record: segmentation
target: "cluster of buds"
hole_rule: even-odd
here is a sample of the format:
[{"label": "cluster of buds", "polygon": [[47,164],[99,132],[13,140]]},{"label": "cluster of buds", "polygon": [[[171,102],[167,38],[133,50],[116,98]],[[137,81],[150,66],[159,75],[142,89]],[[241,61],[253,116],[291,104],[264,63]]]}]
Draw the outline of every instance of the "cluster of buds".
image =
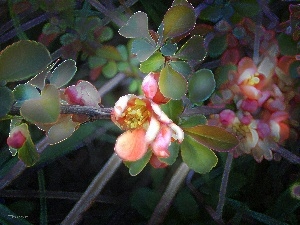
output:
[{"label": "cluster of buds", "polygon": [[162,95],[159,89],[158,84],[159,73],[149,73],[144,79],[142,85],[144,96],[138,96],[130,94],[123,96],[116,102],[113,110],[111,116],[112,121],[123,130],[126,131],[118,137],[114,149],[117,155],[124,161],[136,161],[142,158],[149,149],[153,152],[150,161],[151,165],[156,168],[161,168],[168,165],[159,160],[159,158],[166,158],[170,156],[170,153],[168,149],[172,141],[178,141],[180,144],[183,140],[184,136],[182,129],[173,122],[161,109],[159,105],[168,101],[168,99]]},{"label": "cluster of buds", "polygon": [[274,157],[272,150],[278,147],[278,144],[282,144],[289,136],[290,130],[287,120],[289,119],[289,102],[295,95],[292,87],[292,83],[288,73],[280,68],[281,63],[278,62],[276,58],[265,57],[258,67],[257,67],[251,58],[245,57],[239,61],[237,71],[231,71],[229,74],[229,80],[220,87],[220,95],[213,96],[211,100],[212,105],[216,105],[230,106],[231,109],[225,109],[220,114],[210,116],[209,124],[221,126],[225,128],[229,131],[235,133],[240,140],[240,144],[234,151],[234,156],[237,157],[243,154],[252,154],[256,161],[261,162],[264,158],[271,161]]}]

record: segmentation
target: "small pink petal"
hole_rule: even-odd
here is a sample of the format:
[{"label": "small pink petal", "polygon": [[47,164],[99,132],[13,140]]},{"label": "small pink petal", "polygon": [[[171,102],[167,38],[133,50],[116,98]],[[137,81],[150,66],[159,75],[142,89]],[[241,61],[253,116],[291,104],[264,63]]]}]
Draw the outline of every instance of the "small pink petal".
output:
[{"label": "small pink petal", "polygon": [[165,126],[161,126],[161,128],[154,141],[151,146],[152,146],[153,153],[158,157],[160,157],[165,158],[170,156],[170,154],[168,150],[168,148],[171,142],[172,131],[171,130],[168,126],[164,125]]},{"label": "small pink petal", "polygon": [[273,121],[279,122],[283,121],[289,118],[289,113],[288,113],[284,111],[277,111],[273,113],[272,112],[270,119],[271,120],[275,120]]},{"label": "small pink petal", "polygon": [[144,156],[147,151],[148,147],[145,140],[145,133],[144,129],[136,129],[132,131],[127,131],[118,137],[115,145],[115,149],[114,149],[117,155],[122,159],[126,161],[135,161],[140,159]]},{"label": "small pink petal", "polygon": [[228,109],[226,109],[222,111],[219,115],[220,122],[224,125],[227,126],[232,124],[235,118],[235,114],[232,110]]},{"label": "small pink petal", "polygon": [[149,161],[153,168],[164,168],[168,166],[167,164],[160,161],[157,156],[153,155],[152,155],[150,159],[150,161]]},{"label": "small pink petal", "polygon": [[248,85],[241,85],[240,88],[242,93],[247,97],[251,99],[256,99],[256,100],[260,98],[262,94],[261,95],[261,91],[256,88],[256,87]]},{"label": "small pink petal", "polygon": [[16,149],[21,148],[24,144],[26,140],[26,138],[20,130],[16,130],[12,132],[7,139],[7,144],[11,147]]},{"label": "small pink petal", "polygon": [[145,139],[146,143],[150,143],[150,142],[154,141],[154,140],[159,132],[160,130],[160,122],[156,119],[153,117],[151,117],[148,129],[147,130],[145,135]]},{"label": "small pink petal", "polygon": [[252,59],[248,57],[244,57],[239,61],[238,68],[238,74],[240,74],[240,78],[238,80],[238,84],[239,84],[246,79],[257,72],[257,68]]},{"label": "small pink petal", "polygon": [[244,99],[243,101],[242,99],[241,108],[242,110],[247,111],[251,113],[254,113],[258,108],[258,102],[256,100],[250,99]]},{"label": "small pink petal", "polygon": [[156,95],[158,88],[158,83],[154,76],[154,73],[150,72],[143,80],[142,85],[142,90],[147,98],[152,99]]},{"label": "small pink petal", "polygon": [[271,134],[271,130],[269,124],[265,123],[266,122],[259,121],[257,125],[257,132],[260,138],[262,139],[269,136]]}]

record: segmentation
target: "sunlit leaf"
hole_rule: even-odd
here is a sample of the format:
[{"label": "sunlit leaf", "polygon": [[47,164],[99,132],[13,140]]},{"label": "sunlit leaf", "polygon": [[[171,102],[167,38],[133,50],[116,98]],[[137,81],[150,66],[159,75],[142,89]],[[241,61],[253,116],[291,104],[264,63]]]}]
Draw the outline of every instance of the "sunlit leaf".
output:
[{"label": "sunlit leaf", "polygon": [[194,28],[196,20],[194,9],[185,5],[177,5],[172,7],[166,12],[166,13],[163,20],[164,28],[163,34],[164,38],[164,39],[171,38],[184,34],[188,32]]},{"label": "sunlit leaf", "polygon": [[124,164],[129,168],[129,172],[131,176],[135,176],[139,174],[142,171],[149,161],[151,157],[152,153],[151,151],[148,151],[142,158],[134,162],[125,161]]},{"label": "sunlit leaf", "polygon": [[154,72],[161,70],[162,67],[165,61],[165,59],[160,52],[156,52],[152,55],[145,61],[140,64],[140,68],[141,72],[145,73]]},{"label": "sunlit leaf", "polygon": [[208,148],[198,142],[190,136],[186,134],[185,133],[185,137],[181,145],[181,153],[183,161],[192,169],[196,172],[203,174],[208,172],[214,167],[215,167],[218,161],[217,157],[216,157],[215,153]]},{"label": "sunlit leaf", "polygon": [[39,98],[40,96],[40,94],[38,90],[33,85],[29,84],[21,84],[17,86],[16,86],[13,92],[14,97],[18,104],[22,104],[25,100],[36,98]]},{"label": "sunlit leaf", "polygon": [[1,98],[0,105],[0,118],[6,115],[10,110],[13,104],[14,100],[12,92],[10,89],[4,86],[2,87],[0,87],[0,100]]},{"label": "sunlit leaf", "polygon": [[167,43],[163,45],[160,49],[161,53],[165,56],[170,56],[174,55],[177,50],[177,44],[175,43]]},{"label": "sunlit leaf", "polygon": [[76,63],[74,60],[70,59],[64,61],[56,67],[52,73],[52,75],[50,78],[50,83],[54,85],[58,88],[59,88],[67,84],[72,79],[75,74],[77,70]]},{"label": "sunlit leaf", "polygon": [[135,54],[136,54],[137,58],[140,62],[142,62],[146,60],[155,52],[157,48],[146,40],[144,39],[135,39],[132,43],[132,53]]},{"label": "sunlit leaf", "polygon": [[175,55],[175,57],[177,57],[184,60],[203,60],[206,55],[206,51],[204,47],[204,39],[202,36],[198,35],[194,35],[185,43]]},{"label": "sunlit leaf", "polygon": [[187,78],[191,75],[192,71],[191,67],[187,62],[183,61],[171,61],[169,64],[174,70],[181,74],[186,78]]},{"label": "sunlit leaf", "polygon": [[165,104],[161,105],[161,108],[173,122],[177,123],[178,121],[179,115],[182,113],[183,109],[183,104],[182,100],[171,100]]},{"label": "sunlit leaf", "polygon": [[208,55],[213,58],[215,58],[219,56],[224,52],[227,47],[227,39],[225,35],[220,35],[222,36],[216,36],[209,42],[208,49]]},{"label": "sunlit leaf", "polygon": [[189,98],[193,103],[200,103],[207,99],[213,92],[215,88],[215,84],[214,75],[211,71],[212,70],[205,69],[201,69],[196,72],[191,76],[188,84]]},{"label": "sunlit leaf", "polygon": [[35,41],[21,40],[21,41],[14,43],[3,50],[0,54],[0,81],[4,80],[8,82],[13,81],[23,80],[35,75],[43,70],[51,61],[50,53],[45,46]]},{"label": "sunlit leaf", "polygon": [[155,43],[153,39],[151,37],[148,30],[148,17],[146,13],[142,12],[139,11],[130,17],[126,24],[119,29],[119,34],[127,38],[144,38],[148,40],[152,45],[155,45]]},{"label": "sunlit leaf", "polygon": [[170,156],[167,158],[159,158],[160,161],[165,163],[169,165],[171,165],[175,162],[177,158],[179,153],[180,145],[176,142],[172,142],[168,149],[170,153]]},{"label": "sunlit leaf", "polygon": [[111,60],[112,61],[108,61],[108,63],[103,66],[102,71],[103,75],[108,78],[112,78],[113,77],[117,74],[118,70],[116,62]]},{"label": "sunlit leaf", "polygon": [[203,125],[199,125],[194,127],[189,127],[183,128],[185,132],[186,133],[192,137],[197,141],[207,147],[217,151],[224,152],[230,151],[234,149],[239,143],[239,142],[236,136],[230,133],[223,128],[215,126]]},{"label": "sunlit leaf", "polygon": [[55,122],[58,118],[60,112],[59,93],[58,89],[55,86],[51,85],[46,85],[44,89],[42,90],[41,95],[39,98],[35,99],[31,99],[24,102],[21,107],[20,112],[23,117],[27,120],[34,123],[51,123]]},{"label": "sunlit leaf", "polygon": [[187,83],[185,79],[181,74],[174,70],[167,64],[161,71],[159,81],[159,86],[160,90],[164,96],[173,99],[180,99],[186,93],[187,87]]}]

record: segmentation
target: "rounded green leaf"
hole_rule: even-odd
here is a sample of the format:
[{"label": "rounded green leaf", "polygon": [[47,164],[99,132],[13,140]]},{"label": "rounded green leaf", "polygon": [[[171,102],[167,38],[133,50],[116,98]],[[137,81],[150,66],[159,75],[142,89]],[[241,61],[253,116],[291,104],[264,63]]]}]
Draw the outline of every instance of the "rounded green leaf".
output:
[{"label": "rounded green leaf", "polygon": [[190,66],[187,62],[183,61],[173,61],[168,64],[176,71],[181,74],[186,78],[191,75],[192,71],[192,70]]},{"label": "rounded green leaf", "polygon": [[289,55],[294,56],[292,55],[297,55],[298,51],[297,44],[292,38],[291,36],[284,33],[281,33],[277,38],[279,46],[280,53],[283,55]]},{"label": "rounded green leaf", "polygon": [[13,92],[14,97],[17,102],[18,103],[22,103],[26,100],[32,99],[35,98],[39,98],[40,96],[40,94],[38,90],[33,85],[29,84],[21,84],[17,86],[16,86]]},{"label": "rounded green leaf", "polygon": [[96,52],[97,56],[110,60],[114,60],[118,61],[122,60],[121,54],[119,52],[116,47],[108,45],[104,45],[99,48],[98,48]]},{"label": "rounded green leaf", "polygon": [[55,122],[58,118],[60,111],[60,103],[59,92],[57,88],[55,86],[51,85],[46,85],[44,89],[42,90],[41,95],[39,98],[35,99],[30,99],[24,102],[21,107],[20,112],[21,115],[27,120],[34,123],[51,123]]},{"label": "rounded green leaf", "polygon": [[117,73],[117,69],[118,71],[117,65],[115,61],[108,61],[108,63],[103,66],[102,71],[103,75],[107,78],[111,78],[115,76]]},{"label": "rounded green leaf", "polygon": [[194,35],[185,43],[175,55],[175,57],[177,57],[184,60],[196,60],[200,61],[204,59],[207,53],[204,46],[204,39],[202,36],[198,35]]},{"label": "rounded green leaf", "polygon": [[236,136],[230,133],[223,128],[215,126],[203,125],[199,125],[194,127],[189,127],[183,128],[185,133],[189,135],[198,142],[202,144],[207,147],[220,152],[227,152],[233,150],[239,143],[239,142]]},{"label": "rounded green leaf", "polygon": [[135,39],[132,43],[132,48],[131,50],[133,54],[136,54],[137,58],[140,62],[142,62],[148,59],[157,49],[155,45],[153,45],[146,40],[144,39]]},{"label": "rounded green leaf", "polygon": [[212,94],[214,90],[216,85],[215,82],[214,75],[211,70],[205,69],[201,69],[196,72],[190,77],[188,85],[189,99],[190,99],[192,103],[201,103],[208,98]]},{"label": "rounded green leaf", "polygon": [[152,55],[145,61],[140,64],[140,68],[141,72],[145,73],[154,72],[161,70],[162,67],[165,61],[165,59],[160,52],[156,52]]},{"label": "rounded green leaf", "polygon": [[103,30],[102,28],[101,33],[99,37],[98,36],[98,40],[101,42],[104,42],[109,40],[113,38],[113,30],[109,27],[103,27]]},{"label": "rounded green leaf", "polygon": [[196,172],[203,174],[208,172],[214,167],[215,167],[218,161],[217,157],[216,157],[215,153],[208,148],[198,142],[190,136],[189,135],[185,135],[185,137],[181,145],[181,153],[183,161],[192,169]]},{"label": "rounded green leaf", "polygon": [[40,43],[33,41],[26,40],[22,40],[15,43],[5,48],[0,54],[0,81],[4,80],[8,82],[12,81],[16,81],[23,80],[35,75],[40,72],[47,67],[51,60],[50,54],[46,47]]},{"label": "rounded green leaf", "polygon": [[184,109],[182,100],[171,100],[165,104],[161,105],[161,108],[172,121],[176,123],[178,122],[179,115],[182,113],[183,109]]},{"label": "rounded green leaf", "polygon": [[208,49],[208,55],[213,58],[215,58],[219,56],[224,52],[227,47],[227,39],[225,35],[220,35],[222,36],[216,36],[209,42]]},{"label": "rounded green leaf", "polygon": [[196,19],[195,13],[193,8],[186,5],[176,5],[172,7],[166,12],[166,13],[163,20],[164,28],[163,34],[164,38],[164,39],[171,38],[184,34],[188,32],[193,29],[195,25]]},{"label": "rounded green leaf", "polygon": [[13,104],[14,99],[13,96],[12,91],[8,88],[4,86],[5,87],[0,87],[0,97],[1,101],[0,102],[0,118],[6,115],[10,110]]},{"label": "rounded green leaf", "polygon": [[129,168],[129,172],[131,176],[135,176],[139,174],[142,171],[149,161],[151,157],[152,153],[151,151],[148,151],[142,158],[138,160],[133,162],[125,161],[124,164]]},{"label": "rounded green leaf", "polygon": [[173,69],[167,64],[161,71],[159,79],[159,88],[163,95],[166,97],[173,99],[179,99],[185,95],[187,88],[187,82],[185,78],[179,73]]},{"label": "rounded green leaf", "polygon": [[54,85],[58,88],[59,88],[67,84],[72,79],[75,74],[77,70],[76,63],[74,60],[70,59],[64,61],[55,68],[50,78],[50,83]]},{"label": "rounded green leaf", "polygon": [[160,161],[165,163],[169,165],[171,165],[175,162],[177,158],[179,153],[180,145],[176,142],[172,142],[168,149],[170,153],[170,156],[166,158],[158,158]]},{"label": "rounded green leaf", "polygon": [[201,124],[206,124],[207,122],[207,120],[205,116],[200,114],[198,115],[194,115],[186,117],[180,117],[179,120],[179,124],[181,128],[193,127]]},{"label": "rounded green leaf", "polygon": [[167,43],[163,45],[160,49],[161,53],[165,56],[170,56],[174,55],[177,50],[177,44],[175,43]]}]

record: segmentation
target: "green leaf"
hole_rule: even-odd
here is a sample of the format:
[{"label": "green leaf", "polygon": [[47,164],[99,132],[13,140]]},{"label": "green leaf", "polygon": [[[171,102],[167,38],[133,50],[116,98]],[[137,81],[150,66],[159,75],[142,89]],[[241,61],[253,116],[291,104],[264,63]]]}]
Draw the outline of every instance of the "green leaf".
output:
[{"label": "green leaf", "polygon": [[177,158],[179,153],[180,145],[176,142],[172,142],[168,149],[170,153],[170,156],[167,158],[157,158],[162,162],[163,162],[169,165],[171,165],[175,162]]},{"label": "green leaf", "polygon": [[99,37],[98,36],[98,41],[101,42],[109,41],[109,40],[113,38],[113,30],[109,27],[103,27],[101,31],[101,33]]},{"label": "green leaf", "polygon": [[142,171],[149,161],[151,157],[152,153],[152,151],[148,151],[142,158],[138,160],[133,162],[125,161],[124,164],[129,168],[129,172],[131,176],[135,176],[139,174]]},{"label": "green leaf", "polygon": [[33,41],[25,40],[21,40],[21,41],[14,43],[3,50],[0,54],[0,81],[6,80],[7,82],[23,80],[35,75],[45,69],[47,65],[51,62],[50,54],[46,47],[40,43]]},{"label": "green leaf", "polygon": [[92,56],[88,57],[88,63],[90,68],[96,68],[102,66],[107,63],[107,59],[104,58],[97,55],[96,56]]},{"label": "green leaf", "polygon": [[161,71],[159,79],[159,88],[163,95],[166,97],[173,99],[179,99],[185,95],[187,88],[187,82],[186,80],[181,74],[174,70],[167,64]]},{"label": "green leaf", "polygon": [[289,75],[290,73],[291,78],[296,79],[300,77],[299,71],[300,67],[300,61],[297,60],[290,64],[289,71]]},{"label": "green leaf", "polygon": [[208,47],[208,55],[213,58],[215,58],[219,56],[224,52],[227,47],[227,39],[225,35],[220,35],[222,36],[216,36],[209,42]]},{"label": "green leaf", "polygon": [[116,47],[121,56],[121,58],[123,61],[127,61],[128,59],[128,54],[127,47],[124,45],[119,45]]},{"label": "green leaf", "polygon": [[0,87],[0,100],[1,98],[0,105],[0,118],[3,117],[10,111],[14,101],[13,95],[12,91],[8,88],[4,86],[5,87]]},{"label": "green leaf", "polygon": [[223,16],[223,9],[222,11],[223,6],[219,4],[212,4],[214,5],[209,5],[204,9],[201,12],[199,16],[200,19],[203,20],[209,21],[215,23],[219,21]]},{"label": "green leaf", "polygon": [[135,39],[132,43],[132,48],[131,50],[133,54],[136,54],[137,58],[140,62],[142,62],[148,59],[157,49],[155,45],[153,45],[146,40],[144,39]]},{"label": "green leaf", "polygon": [[201,115],[194,115],[186,117],[180,117],[179,120],[179,124],[181,128],[185,128],[192,127],[202,124],[206,124],[207,122],[207,120],[205,116],[200,114]]},{"label": "green leaf", "polygon": [[200,213],[198,204],[192,195],[191,192],[186,189],[183,190],[178,192],[175,199],[174,204],[174,205],[178,211],[182,218],[197,219],[197,218]]},{"label": "green leaf", "polygon": [[26,140],[22,147],[18,149],[18,158],[23,161],[26,165],[28,167],[32,166],[38,161],[39,157],[39,155],[35,146],[32,140],[28,129],[28,125],[24,123],[19,126],[21,126],[25,129],[26,133]]},{"label": "green leaf", "polygon": [[108,61],[108,63],[103,66],[102,71],[103,75],[107,78],[111,78],[115,76],[117,74],[118,70],[116,62],[111,60],[112,61]]},{"label": "green leaf", "polygon": [[236,136],[230,133],[223,128],[215,126],[203,125],[199,125],[194,127],[189,127],[183,128],[185,132],[198,142],[209,148],[210,148],[216,151],[223,152],[227,152],[233,150],[239,143],[239,142]]},{"label": "green leaf", "polygon": [[164,28],[163,34],[164,38],[164,39],[176,37],[180,35],[184,34],[188,32],[194,28],[196,22],[196,18],[195,13],[193,8],[186,5],[178,5],[171,7],[166,13],[163,20]]},{"label": "green leaf", "polygon": [[118,61],[122,60],[121,54],[119,52],[116,47],[108,45],[104,45],[99,48],[98,48],[96,52],[97,56],[102,57],[100,58],[105,58],[105,59]]},{"label": "green leaf", "polygon": [[215,153],[208,148],[198,142],[186,133],[183,141],[181,145],[181,153],[183,161],[192,169],[196,172],[203,174],[208,172],[214,167],[215,167],[218,161],[217,157],[216,157]]},{"label": "green leaf", "polygon": [[233,2],[231,4],[237,13],[238,12],[241,16],[248,17],[252,17],[256,16],[259,12],[260,11],[260,7],[257,1],[255,0],[241,0]]},{"label": "green leaf", "polygon": [[292,38],[291,36],[284,33],[280,33],[277,38],[279,46],[280,53],[283,55],[290,55],[292,56],[297,55],[298,51],[297,44]]},{"label": "green leaf", "polygon": [[75,74],[77,70],[76,63],[74,60],[70,59],[64,61],[55,68],[50,78],[50,83],[54,85],[58,88],[59,88],[65,85],[70,82],[70,81],[73,77]]},{"label": "green leaf", "polygon": [[172,121],[176,123],[178,122],[179,115],[182,113],[183,109],[183,104],[182,100],[171,100],[165,104],[161,105],[161,108]]},{"label": "green leaf", "polygon": [[201,104],[204,100],[208,99],[215,89],[215,85],[214,74],[210,71],[212,70],[205,69],[201,69],[196,72],[190,77],[188,85],[189,99],[190,99],[192,103],[196,103]]},{"label": "green leaf", "polygon": [[165,59],[160,52],[156,52],[152,55],[145,61],[140,64],[140,68],[141,72],[145,73],[154,72],[161,70],[162,67],[165,61]]},{"label": "green leaf", "polygon": [[60,111],[60,103],[59,92],[57,88],[55,86],[51,85],[46,85],[44,89],[42,90],[41,95],[39,98],[35,99],[30,99],[24,102],[21,107],[20,112],[21,115],[27,120],[34,123],[51,123],[55,122],[58,118]]},{"label": "green leaf", "polygon": [[155,45],[155,42],[151,37],[148,30],[148,17],[146,13],[142,12],[139,11],[130,17],[126,24],[119,29],[119,34],[127,38],[144,38],[148,40],[152,45]]},{"label": "green leaf", "polygon": [[163,45],[160,49],[161,53],[165,56],[170,56],[174,55],[177,50],[177,44],[175,43],[167,43]]},{"label": "green leaf", "polygon": [[33,99],[35,98],[39,98],[40,96],[40,94],[37,88],[30,84],[21,84],[17,86],[16,86],[14,90],[13,89],[13,93],[15,100],[16,100],[18,105],[22,104],[25,100]]},{"label": "green leaf", "polygon": [[190,66],[187,62],[181,61],[173,61],[168,64],[176,71],[181,74],[186,78],[187,78],[191,75],[192,71],[191,67]]},{"label": "green leaf", "polygon": [[202,61],[205,57],[207,52],[206,51],[204,45],[204,39],[202,36],[198,35],[194,35],[185,43],[175,55],[175,57],[177,57],[184,60],[195,60]]},{"label": "green leaf", "polygon": [[237,66],[232,64],[227,64],[229,65],[220,66],[216,69],[215,73],[216,87],[218,88],[224,83],[228,81],[228,75],[230,71],[235,71],[237,70]]},{"label": "green leaf", "polygon": [[191,6],[190,2],[189,4],[187,0],[174,0],[172,4],[172,6],[181,5]]}]

